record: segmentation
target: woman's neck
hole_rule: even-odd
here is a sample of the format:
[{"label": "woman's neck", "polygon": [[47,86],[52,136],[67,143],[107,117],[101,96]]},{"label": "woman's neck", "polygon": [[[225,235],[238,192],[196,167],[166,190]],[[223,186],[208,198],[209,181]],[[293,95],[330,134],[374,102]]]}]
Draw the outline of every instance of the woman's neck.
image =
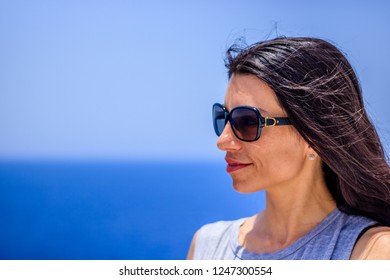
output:
[{"label": "woman's neck", "polygon": [[266,190],[266,206],[263,211],[246,221],[242,226],[240,230],[239,239],[240,244],[244,246],[250,251],[257,253],[270,253],[284,248],[290,245],[313,229],[336,208],[336,204],[323,181],[319,181],[310,185],[293,185],[273,188]]}]

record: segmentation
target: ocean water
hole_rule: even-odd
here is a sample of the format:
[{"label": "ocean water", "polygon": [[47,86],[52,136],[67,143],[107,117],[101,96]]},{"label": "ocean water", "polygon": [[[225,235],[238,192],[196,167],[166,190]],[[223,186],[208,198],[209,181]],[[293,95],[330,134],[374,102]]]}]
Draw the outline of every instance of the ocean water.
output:
[{"label": "ocean water", "polygon": [[264,207],[264,197],[262,193],[246,195],[239,194],[232,189],[230,176],[225,172],[225,163],[190,162],[70,162],[9,161],[0,163],[0,259],[67,259],[75,260],[138,259],[185,259],[194,232],[203,224],[219,220],[228,220],[252,215]]}]

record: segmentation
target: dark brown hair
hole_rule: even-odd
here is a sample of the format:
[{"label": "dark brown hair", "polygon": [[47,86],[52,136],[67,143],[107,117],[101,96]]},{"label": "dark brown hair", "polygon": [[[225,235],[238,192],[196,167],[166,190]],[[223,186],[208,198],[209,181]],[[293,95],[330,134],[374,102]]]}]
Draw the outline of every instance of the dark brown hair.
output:
[{"label": "dark brown hair", "polygon": [[309,144],[319,155],[323,161],[323,169],[327,185],[339,208],[345,212],[367,216],[385,225],[390,225],[390,169],[384,150],[377,133],[365,110],[359,83],[355,73],[345,56],[333,45],[326,41],[315,38],[292,38],[280,37],[275,39],[259,42],[243,49],[234,45],[228,49],[226,63],[228,70],[229,78],[234,74],[252,74],[264,81],[274,90],[281,105],[287,113],[296,129]]}]

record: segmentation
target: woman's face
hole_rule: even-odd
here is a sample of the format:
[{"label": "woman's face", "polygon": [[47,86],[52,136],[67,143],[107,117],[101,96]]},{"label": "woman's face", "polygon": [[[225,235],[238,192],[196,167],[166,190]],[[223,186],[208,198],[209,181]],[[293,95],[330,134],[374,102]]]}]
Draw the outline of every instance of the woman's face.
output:
[{"label": "woman's face", "polygon": [[[266,189],[294,184],[297,184],[307,177],[307,156],[309,152],[309,146],[295,129],[292,125],[276,126],[262,128],[261,136],[259,140],[252,142],[244,142],[236,138],[232,130],[229,121],[218,139],[217,144],[218,148],[226,152],[227,170],[232,177],[234,188],[238,191],[244,193],[254,192],[262,189]],[[275,93],[267,84],[253,75],[239,75],[232,76],[229,82],[226,93],[224,103],[225,108],[229,111],[238,106],[249,106],[258,108],[263,117],[286,117],[287,115],[278,103]]]}]

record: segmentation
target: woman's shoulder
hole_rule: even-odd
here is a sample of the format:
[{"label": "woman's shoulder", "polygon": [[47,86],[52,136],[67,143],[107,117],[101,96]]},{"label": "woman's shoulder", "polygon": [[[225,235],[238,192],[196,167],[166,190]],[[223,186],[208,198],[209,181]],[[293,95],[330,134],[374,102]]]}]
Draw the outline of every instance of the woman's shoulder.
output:
[{"label": "woman's shoulder", "polygon": [[351,255],[351,259],[360,260],[390,260],[390,227],[384,226],[377,226],[371,228],[364,233],[359,239],[356,244],[353,250]]},{"label": "woman's shoulder", "polygon": [[229,229],[234,225],[243,223],[247,218],[240,218],[242,219],[232,220],[222,220],[206,224],[202,226],[199,230],[200,231],[207,232],[208,235],[211,234],[219,235]]},{"label": "woman's shoulder", "polygon": [[203,251],[208,248],[216,248],[217,244],[227,243],[233,234],[235,234],[235,228],[237,228],[244,222],[246,218],[243,218],[235,220],[223,220],[210,223],[204,225],[199,229],[196,232],[192,240],[189,252],[187,258],[192,259],[196,248]]},{"label": "woman's shoulder", "polygon": [[211,242],[220,242],[221,239],[227,238],[244,222],[246,218],[241,218],[243,219],[231,220],[222,220],[211,223],[206,224],[201,227],[197,232],[197,239],[200,240],[200,239],[204,242],[210,243]]}]

